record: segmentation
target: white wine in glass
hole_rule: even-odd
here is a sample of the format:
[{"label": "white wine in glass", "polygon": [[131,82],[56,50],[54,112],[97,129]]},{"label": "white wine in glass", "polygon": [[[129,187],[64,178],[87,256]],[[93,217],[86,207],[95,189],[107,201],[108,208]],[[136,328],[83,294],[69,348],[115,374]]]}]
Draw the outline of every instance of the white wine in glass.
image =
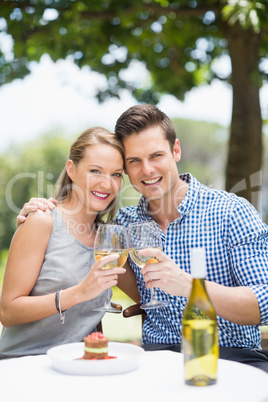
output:
[{"label": "white wine in glass", "polygon": [[[142,222],[144,223],[131,224],[128,226],[129,248],[129,253],[131,258],[136,265],[142,268],[147,264],[158,263],[158,259],[154,255],[148,256],[141,256],[139,251],[146,248],[151,248],[158,249],[162,250],[162,240],[158,232],[156,224],[153,222]],[[152,309],[162,307],[166,307],[168,303],[157,299],[155,293],[154,288],[151,288],[151,297],[150,301],[139,306],[144,309]]]},{"label": "white wine in glass", "polygon": [[[139,251],[143,249],[142,248],[138,249],[134,249],[130,248],[129,251],[130,256],[134,263],[141,268],[143,268],[146,264],[153,263],[157,263],[158,261],[158,259],[156,257],[152,256],[146,256],[140,255]],[[162,248],[160,247],[156,247],[157,249],[162,250]]]},{"label": "white wine in glass", "polygon": [[[99,261],[103,257],[114,254],[119,254],[119,258],[104,265],[103,265],[102,269],[109,269],[115,267],[123,267],[127,260],[128,254],[128,241],[127,232],[126,228],[120,225],[106,224],[100,224],[98,228],[95,239],[94,247],[94,251],[95,261]],[[121,311],[117,309],[112,306],[110,301],[111,297],[111,287],[108,290],[106,301],[104,306],[93,309],[99,311],[103,311],[113,313],[120,313]]]},{"label": "white wine in glass", "polygon": [[102,269],[109,269],[115,267],[123,267],[127,260],[128,254],[128,250],[120,249],[119,250],[115,250],[111,251],[107,250],[96,250],[94,251],[95,261],[100,261],[98,260],[106,256],[115,254],[119,254],[119,258],[104,265],[103,265]]}]

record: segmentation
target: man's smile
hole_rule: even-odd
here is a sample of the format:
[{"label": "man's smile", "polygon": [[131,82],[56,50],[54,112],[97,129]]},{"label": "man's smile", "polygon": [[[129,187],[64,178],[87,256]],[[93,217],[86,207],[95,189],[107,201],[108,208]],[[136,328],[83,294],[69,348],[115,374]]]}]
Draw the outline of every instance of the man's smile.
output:
[{"label": "man's smile", "polygon": [[142,180],[142,183],[149,186],[149,185],[153,185],[160,182],[162,180],[162,176],[159,177],[146,180]]}]

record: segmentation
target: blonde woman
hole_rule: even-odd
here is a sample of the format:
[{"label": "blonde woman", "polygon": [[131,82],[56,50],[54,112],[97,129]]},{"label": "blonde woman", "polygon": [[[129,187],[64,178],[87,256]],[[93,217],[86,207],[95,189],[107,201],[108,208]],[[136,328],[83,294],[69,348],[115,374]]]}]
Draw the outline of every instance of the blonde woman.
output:
[{"label": "blonde woman", "polygon": [[[11,243],[4,279],[0,307],[0,319],[4,327],[0,341],[0,358],[46,353],[47,349],[58,344],[81,341],[88,334],[94,330],[104,314],[93,309],[104,304],[107,289],[117,284],[119,275],[124,274],[122,289],[132,297],[134,301],[139,301],[134,275],[131,270],[116,267],[108,270],[101,270],[104,264],[115,259],[117,256],[107,256],[95,263],[93,249],[97,223],[101,221],[104,214],[108,214],[108,220],[112,219],[115,211],[115,200],[120,188],[123,169],[123,148],[115,136],[103,128],[95,127],[84,132],[71,146],[69,158],[59,182],[57,195],[58,207],[43,213],[30,214],[24,224],[19,227]],[[64,319],[64,325],[60,325]]]}]

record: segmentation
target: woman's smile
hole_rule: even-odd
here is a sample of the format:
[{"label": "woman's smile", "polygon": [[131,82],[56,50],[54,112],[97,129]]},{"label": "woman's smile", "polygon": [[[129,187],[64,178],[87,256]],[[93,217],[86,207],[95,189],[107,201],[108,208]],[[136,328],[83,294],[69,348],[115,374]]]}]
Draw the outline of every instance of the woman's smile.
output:
[{"label": "woman's smile", "polygon": [[110,193],[106,193],[94,191],[91,191],[91,192],[97,199],[101,199],[105,200],[109,197]]}]

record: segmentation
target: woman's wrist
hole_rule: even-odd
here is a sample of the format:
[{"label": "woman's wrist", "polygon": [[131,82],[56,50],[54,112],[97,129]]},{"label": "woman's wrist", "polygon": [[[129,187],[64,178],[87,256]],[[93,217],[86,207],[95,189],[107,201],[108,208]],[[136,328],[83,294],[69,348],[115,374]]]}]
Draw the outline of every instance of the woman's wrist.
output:
[{"label": "woman's wrist", "polygon": [[81,296],[82,296],[80,291],[78,285],[62,290],[61,293],[60,301],[61,303],[61,307],[62,311],[66,310],[76,305],[85,301]]},{"label": "woman's wrist", "polygon": [[57,291],[55,295],[55,302],[56,308],[60,316],[60,320],[62,324],[64,324],[65,318],[65,314],[66,310],[62,310],[61,303],[61,298],[62,290],[58,291]]}]

